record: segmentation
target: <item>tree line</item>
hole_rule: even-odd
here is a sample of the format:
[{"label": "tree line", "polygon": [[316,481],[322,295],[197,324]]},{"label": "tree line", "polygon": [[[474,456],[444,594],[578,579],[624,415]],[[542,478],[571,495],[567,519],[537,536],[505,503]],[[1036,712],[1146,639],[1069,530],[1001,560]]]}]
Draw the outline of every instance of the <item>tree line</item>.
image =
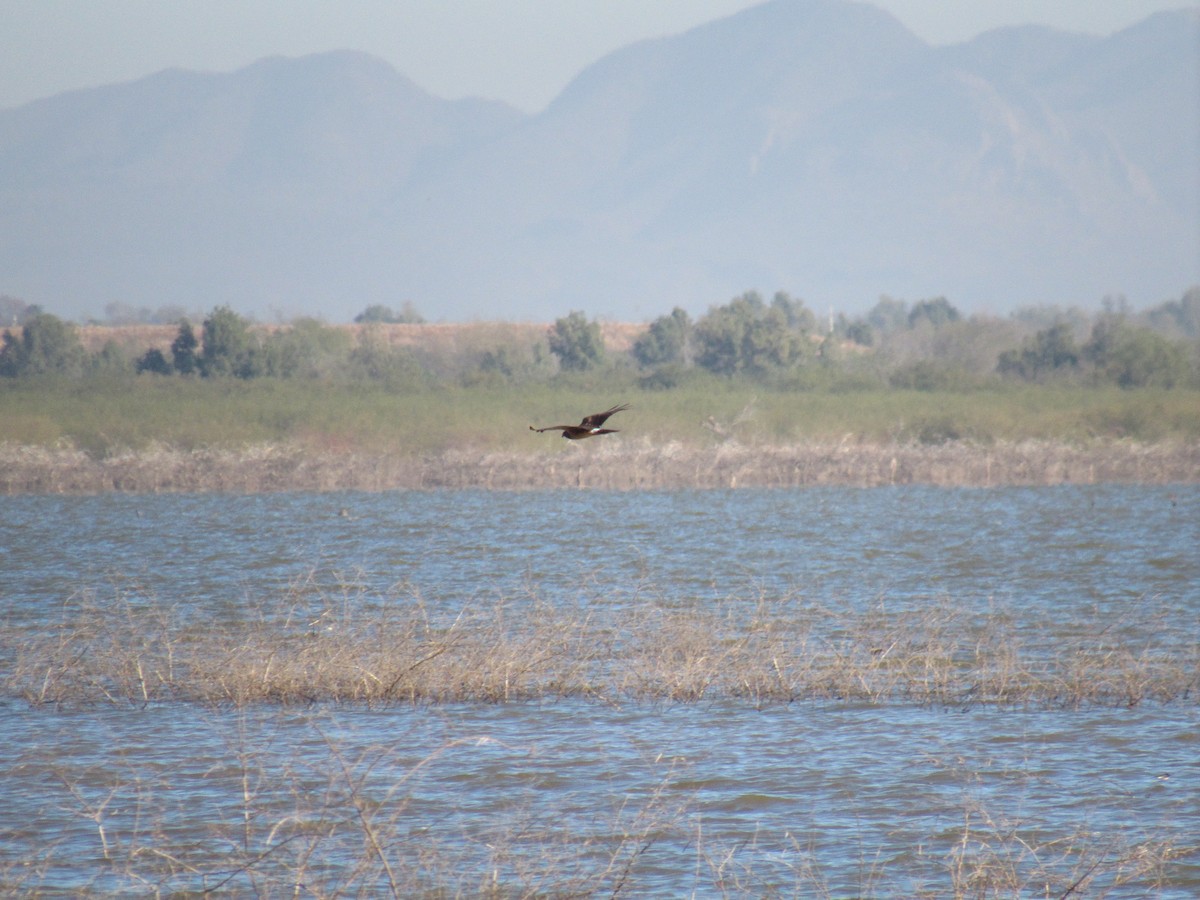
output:
[{"label": "tree line", "polygon": [[647,389],[668,389],[691,378],[716,376],[796,389],[889,387],[929,390],[983,387],[1005,382],[1115,384],[1124,387],[1200,387],[1200,288],[1192,288],[1181,297],[1135,315],[1121,298],[1107,298],[1098,314],[1050,307],[1023,309],[1006,318],[964,316],[943,296],[910,303],[884,296],[866,315],[821,318],[801,300],[779,291],[769,300],[752,290],[713,307],[696,319],[680,307],[651,321],[626,351],[607,348],[600,323],[578,310],[556,320],[543,338],[522,346],[511,342],[467,348],[452,359],[423,356],[419,349],[389,346],[378,329],[392,322],[422,323],[423,319],[409,303],[399,314],[380,306],[369,307],[355,320],[363,326],[357,332],[302,318],[285,327],[264,329],[226,306],[215,307],[197,328],[183,315],[169,349],[150,348],[132,358],[112,340],[92,354],[85,351],[75,325],[6,296],[0,302],[19,327],[5,329],[0,347],[0,376],[12,379],[51,375],[81,378],[125,374],[153,377],[235,378],[332,378],[403,382],[455,379],[467,384],[527,381],[581,373],[621,373]]}]

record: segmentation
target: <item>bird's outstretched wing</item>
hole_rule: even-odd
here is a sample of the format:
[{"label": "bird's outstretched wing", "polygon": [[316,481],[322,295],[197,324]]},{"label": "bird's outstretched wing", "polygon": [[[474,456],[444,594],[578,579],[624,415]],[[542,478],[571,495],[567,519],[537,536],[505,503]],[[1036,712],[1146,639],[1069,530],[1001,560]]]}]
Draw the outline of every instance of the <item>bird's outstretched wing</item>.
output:
[{"label": "bird's outstretched wing", "polygon": [[585,417],[580,423],[580,427],[588,429],[599,429],[609,417],[618,412],[625,410],[629,408],[629,403],[615,406],[603,412],[592,414]]}]

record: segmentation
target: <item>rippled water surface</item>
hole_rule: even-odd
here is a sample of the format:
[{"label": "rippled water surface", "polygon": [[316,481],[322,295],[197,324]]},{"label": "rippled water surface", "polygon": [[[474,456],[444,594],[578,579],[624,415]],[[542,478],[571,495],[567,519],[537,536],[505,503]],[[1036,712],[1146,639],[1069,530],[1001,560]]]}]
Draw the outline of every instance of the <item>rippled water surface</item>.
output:
[{"label": "rippled water surface", "polygon": [[[1000,895],[1038,896],[1037,869],[1083,877],[1088,895],[1192,897],[1200,893],[1200,723],[1195,698],[1118,708],[963,707],[817,702],[756,705],[729,699],[682,704],[563,700],[543,703],[207,708],[183,704],[34,707],[13,695],[0,700],[0,888],[107,893],[211,889],[260,895],[408,892],[435,884],[470,896],[493,885],[512,892],[575,888],[634,896],[813,895],[946,896],[981,870],[1002,887],[1006,867],[1025,880]],[[418,602],[451,613],[508,599],[616,612],[643,607],[752,609],[786,597],[829,610],[918,609],[937,602],[1030,624],[1022,642],[1052,653],[1056,622],[1092,622],[1149,646],[1186,653],[1200,637],[1200,495],[1199,487],[1064,486],[1060,488],[961,490],[912,488],[653,493],[473,492],[0,498],[0,594],[7,633],[35,631],[83,596],[137,610],[166,602],[197,621],[220,620],[307,585],[354,585],[344,601],[373,609]]]}]

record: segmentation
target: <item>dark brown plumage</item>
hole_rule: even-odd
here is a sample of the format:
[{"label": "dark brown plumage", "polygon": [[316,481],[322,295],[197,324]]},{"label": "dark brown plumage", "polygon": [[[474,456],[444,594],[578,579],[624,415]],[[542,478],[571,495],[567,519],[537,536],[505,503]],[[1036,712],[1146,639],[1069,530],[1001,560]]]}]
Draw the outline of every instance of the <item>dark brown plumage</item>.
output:
[{"label": "dark brown plumage", "polygon": [[628,409],[630,405],[626,403],[612,407],[606,411],[589,415],[582,419],[579,425],[556,425],[539,428],[530,425],[530,430],[540,433],[551,430],[561,430],[563,439],[578,440],[600,434],[614,433],[619,430],[601,427],[606,420],[615,413]]}]

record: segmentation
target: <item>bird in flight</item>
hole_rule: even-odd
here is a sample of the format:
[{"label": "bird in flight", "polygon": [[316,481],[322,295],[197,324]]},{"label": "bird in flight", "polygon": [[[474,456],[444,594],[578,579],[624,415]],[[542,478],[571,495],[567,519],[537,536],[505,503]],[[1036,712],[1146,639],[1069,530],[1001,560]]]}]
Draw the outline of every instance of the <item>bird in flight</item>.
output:
[{"label": "bird in flight", "polygon": [[612,407],[606,411],[589,415],[582,419],[579,425],[555,425],[538,428],[530,425],[530,430],[540,433],[551,430],[561,430],[563,439],[578,440],[601,434],[614,433],[617,429],[605,428],[601,427],[608,418],[614,414],[629,408],[628,403]]}]

